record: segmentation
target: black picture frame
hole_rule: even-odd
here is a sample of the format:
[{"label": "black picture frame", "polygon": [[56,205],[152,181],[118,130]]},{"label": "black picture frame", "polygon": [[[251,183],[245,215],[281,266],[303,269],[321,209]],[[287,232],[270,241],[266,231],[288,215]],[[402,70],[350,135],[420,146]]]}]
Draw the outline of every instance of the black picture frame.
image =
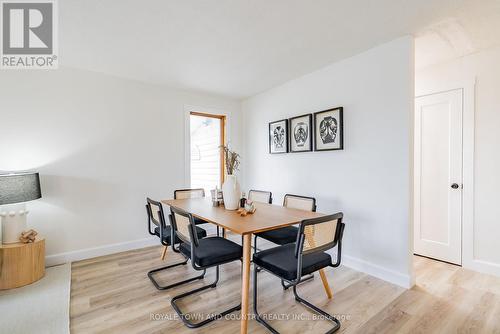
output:
[{"label": "black picture frame", "polygon": [[[289,152],[288,141],[288,120],[286,119],[281,119],[283,120],[273,121],[275,122],[270,122],[268,127],[269,145],[269,153],[272,154],[280,154],[287,153]],[[273,125],[277,124],[279,123],[283,123],[284,128],[285,132],[283,136],[284,143],[284,147],[283,151],[277,151],[275,148],[273,151],[273,133],[272,129]]]},{"label": "black picture frame", "polygon": [[[292,153],[311,152],[313,149],[313,140],[314,136],[313,127],[313,115],[311,113],[289,118],[288,125],[289,123],[289,152]],[[308,134],[309,143],[304,145],[305,149],[294,150],[294,146],[293,144],[296,140],[295,135],[295,131],[294,127],[293,122],[298,119],[304,118],[307,117],[308,123],[307,136]]]},{"label": "black picture frame", "polygon": [[[320,151],[343,150],[344,148],[343,110],[343,107],[337,107],[314,113],[314,151]],[[318,125],[321,125],[317,123],[322,121],[318,119],[326,114],[331,116],[338,113],[338,117],[333,117],[337,122],[337,127],[336,138],[333,139],[335,143],[337,136],[338,138],[338,144],[328,143],[324,143],[324,139],[321,138],[321,133],[318,133]]]}]

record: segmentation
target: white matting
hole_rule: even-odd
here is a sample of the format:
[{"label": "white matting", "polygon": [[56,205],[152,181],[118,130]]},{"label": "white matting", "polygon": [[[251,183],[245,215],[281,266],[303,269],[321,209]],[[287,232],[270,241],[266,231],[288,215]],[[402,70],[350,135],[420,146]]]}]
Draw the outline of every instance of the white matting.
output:
[{"label": "white matting", "polygon": [[0,291],[0,333],[20,334],[37,333],[64,334],[69,333],[69,312],[71,273],[71,264],[65,264],[59,266],[47,268],[45,276],[39,281],[24,287],[4,291]]}]

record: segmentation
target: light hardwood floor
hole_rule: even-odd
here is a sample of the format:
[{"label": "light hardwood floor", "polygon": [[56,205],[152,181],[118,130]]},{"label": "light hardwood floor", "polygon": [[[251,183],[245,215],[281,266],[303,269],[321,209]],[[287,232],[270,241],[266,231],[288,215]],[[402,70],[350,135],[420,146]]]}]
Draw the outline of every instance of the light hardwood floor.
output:
[{"label": "light hardwood floor", "polygon": [[[319,275],[312,281],[302,284],[299,289],[301,295],[331,313],[339,316],[342,321],[341,333],[500,333],[500,278],[477,273],[455,266],[415,256],[415,266],[417,274],[417,284],[412,290],[406,290],[381,280],[345,267],[327,269],[326,273],[334,292],[333,301],[326,298]],[[166,291],[157,291],[147,277],[146,272],[153,268],[178,261],[182,258],[169,249],[165,261],[160,261],[161,247],[151,247],[73,263],[72,268],[71,309],[71,333],[205,333],[230,334],[239,332],[239,320],[220,320],[196,330],[186,328],[177,317],[170,305],[170,297],[202,285],[200,281]],[[270,321],[279,330],[286,333],[321,333],[327,330],[331,324],[323,320],[310,320],[313,314],[294,301],[292,290],[283,292],[279,280],[262,271],[259,275],[259,312],[276,316],[284,314],[296,315],[296,319]],[[222,267],[221,280],[217,288],[189,298],[182,306],[192,314],[216,312],[238,303],[240,299],[240,264],[235,262]],[[163,280],[177,280],[196,273],[188,264],[159,276]],[[249,322],[249,333],[268,333],[255,319]],[[204,284],[213,280],[214,272],[209,270]]]}]

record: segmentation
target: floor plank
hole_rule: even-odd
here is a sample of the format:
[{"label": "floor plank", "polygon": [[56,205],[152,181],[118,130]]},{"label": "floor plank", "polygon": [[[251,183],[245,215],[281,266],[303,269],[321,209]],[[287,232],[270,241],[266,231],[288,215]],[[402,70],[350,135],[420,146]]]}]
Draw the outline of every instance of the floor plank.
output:
[{"label": "floor plank", "polygon": [[[389,283],[343,266],[325,270],[335,297],[330,301],[325,296],[319,276],[300,286],[299,293],[312,302],[340,318],[342,322],[340,333],[500,333],[500,278],[469,271],[456,266],[420,257],[414,257],[414,264],[417,276],[417,285],[408,291]],[[170,305],[171,298],[180,293],[206,284],[214,279],[214,271],[209,270],[205,279],[166,291],[157,291],[147,277],[146,272],[154,268],[182,261],[182,257],[174,252],[168,252],[165,261],[160,260],[162,247],[151,247],[72,263],[72,277],[70,323],[72,333],[206,333],[231,334],[239,331],[239,313],[233,314],[232,318],[220,320],[197,330],[188,329],[183,325]],[[259,311],[272,317],[271,323],[280,331],[290,333],[317,333],[326,331],[330,325],[326,320],[313,320],[313,314],[295,302],[292,291],[283,291],[278,279],[262,271],[259,275]],[[240,298],[240,264],[235,262],[222,266],[220,283],[216,288],[188,298],[180,305],[189,313],[195,315],[219,311],[238,303]],[[158,279],[163,282],[184,279],[198,274],[189,264],[158,275]],[[254,320],[249,320],[249,333],[268,333],[265,329]]]}]

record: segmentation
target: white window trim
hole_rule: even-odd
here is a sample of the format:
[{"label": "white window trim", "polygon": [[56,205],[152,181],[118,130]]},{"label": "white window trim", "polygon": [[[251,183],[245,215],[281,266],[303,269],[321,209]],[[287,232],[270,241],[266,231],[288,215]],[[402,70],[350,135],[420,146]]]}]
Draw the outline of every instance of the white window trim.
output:
[{"label": "white window trim", "polygon": [[184,151],[185,162],[184,173],[184,183],[186,188],[189,188],[191,184],[191,173],[190,171],[191,167],[190,144],[190,116],[191,112],[197,112],[215,115],[224,115],[226,119],[225,130],[226,142],[230,143],[231,139],[230,137],[231,131],[231,118],[230,113],[224,110],[215,108],[199,106],[191,105],[184,105],[185,122],[184,133],[185,142]]}]

